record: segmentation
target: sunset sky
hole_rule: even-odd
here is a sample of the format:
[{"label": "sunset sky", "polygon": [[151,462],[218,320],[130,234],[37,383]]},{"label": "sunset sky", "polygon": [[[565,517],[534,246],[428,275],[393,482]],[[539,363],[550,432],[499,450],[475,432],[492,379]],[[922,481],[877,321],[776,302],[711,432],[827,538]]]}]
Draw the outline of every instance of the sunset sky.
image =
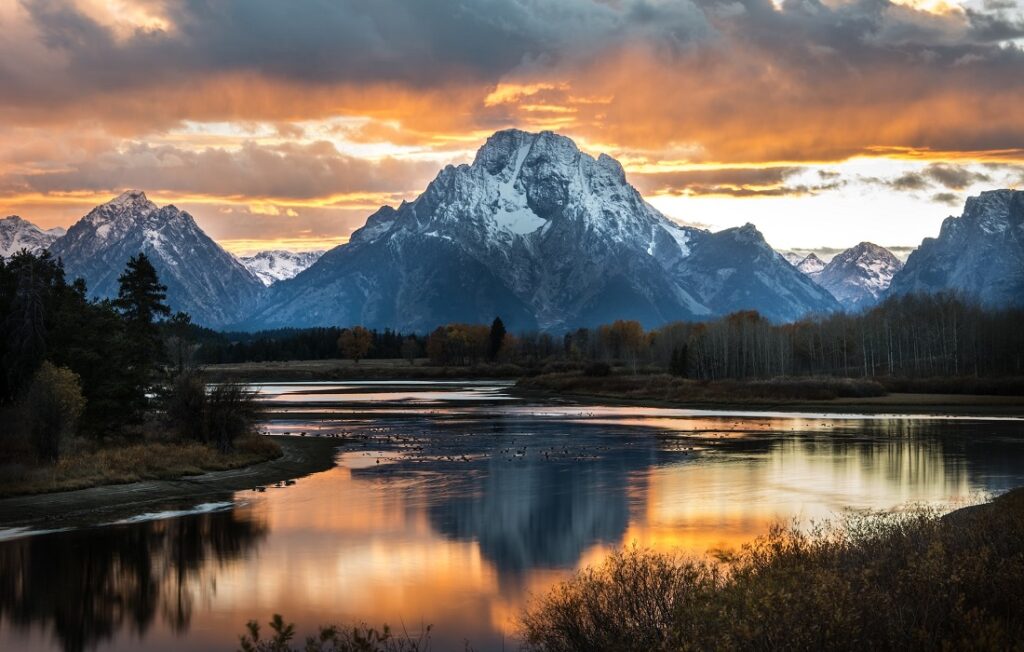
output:
[{"label": "sunset sky", "polygon": [[965,197],[984,189],[1024,183],[1024,9],[1019,0],[836,0],[307,0],[0,0],[0,215],[17,214],[44,227],[68,226],[91,208],[128,188],[141,188],[158,204],[173,203],[190,211],[209,234],[237,254],[266,248],[321,249],[344,241],[378,206],[416,197],[444,164],[467,162],[489,134],[501,128],[551,129],[572,137],[586,152],[611,154],[624,164],[629,178],[653,204],[674,219],[717,229],[753,221],[776,248],[824,249],[871,241],[887,246],[911,246],[936,233],[943,217],[960,212]]}]

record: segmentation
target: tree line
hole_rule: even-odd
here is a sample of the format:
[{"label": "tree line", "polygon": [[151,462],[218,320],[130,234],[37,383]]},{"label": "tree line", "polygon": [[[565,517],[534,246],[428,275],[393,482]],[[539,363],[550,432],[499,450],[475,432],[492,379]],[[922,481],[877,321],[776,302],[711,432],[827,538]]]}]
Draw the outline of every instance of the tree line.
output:
[{"label": "tree line", "polygon": [[559,363],[620,365],[635,373],[644,370],[667,371],[677,376],[708,380],[827,375],[854,377],[897,377],[914,378],[976,376],[980,377],[1024,376],[1024,309],[988,309],[959,295],[943,293],[897,296],[863,313],[841,313],[809,317],[793,323],[777,324],[752,311],[737,312],[716,320],[704,322],[675,322],[647,331],[637,321],[621,320],[594,328],[579,328],[559,336],[549,333],[495,334],[494,326],[451,324],[438,328],[426,337],[425,351],[433,363],[443,365],[471,365],[490,360],[530,367],[544,366],[557,368]]},{"label": "tree line", "polygon": [[190,363],[199,332],[185,313],[172,314],[166,303],[166,289],[145,254],[131,258],[119,278],[119,293],[115,299],[90,300],[84,280],[67,281],[61,262],[46,252],[36,255],[23,250],[6,260],[0,258],[0,414],[5,422],[0,456],[8,460],[24,446],[36,462],[53,463],[66,452],[68,443],[76,439],[94,444],[140,437],[156,419],[165,430],[228,450],[236,437],[248,430],[254,417],[254,403],[242,388],[228,385],[210,391]]},{"label": "tree line", "polygon": [[1024,375],[1024,313],[1020,308],[992,309],[953,293],[896,296],[865,312],[812,316],[793,323],[777,324],[752,311],[737,312],[716,320],[701,322],[675,322],[647,331],[637,321],[621,320],[591,328],[580,328],[561,334],[543,332],[507,333],[499,317],[489,325],[457,323],[443,325],[426,334],[371,330],[358,326],[348,328],[292,329],[249,334],[214,334],[215,340],[200,347],[198,358],[204,362],[232,362],[273,360],[346,358],[361,359],[428,358],[431,364],[441,366],[471,366],[497,363],[522,367],[524,372],[588,366],[597,363],[623,367],[632,372],[659,370],[683,377],[707,380],[829,375],[852,377],[992,377]]}]

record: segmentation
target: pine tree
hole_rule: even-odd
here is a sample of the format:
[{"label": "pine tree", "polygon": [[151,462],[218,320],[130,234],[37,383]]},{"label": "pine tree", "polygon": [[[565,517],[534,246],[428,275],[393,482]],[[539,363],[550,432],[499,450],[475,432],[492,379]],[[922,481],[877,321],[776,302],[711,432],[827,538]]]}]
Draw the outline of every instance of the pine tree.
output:
[{"label": "pine tree", "polygon": [[500,352],[505,340],[506,334],[506,329],[500,317],[496,317],[492,323],[489,335],[489,347],[488,354],[491,361],[495,360]]},{"label": "pine tree", "polygon": [[158,320],[169,316],[171,311],[166,304],[166,287],[160,283],[155,269],[144,253],[129,260],[124,272],[119,278],[119,294],[112,304],[123,317],[125,324],[125,347],[128,367],[125,371],[127,380],[134,386],[133,398],[125,407],[131,411],[130,417],[139,418],[146,405],[146,392],[153,379],[158,365],[164,361],[165,353]]}]

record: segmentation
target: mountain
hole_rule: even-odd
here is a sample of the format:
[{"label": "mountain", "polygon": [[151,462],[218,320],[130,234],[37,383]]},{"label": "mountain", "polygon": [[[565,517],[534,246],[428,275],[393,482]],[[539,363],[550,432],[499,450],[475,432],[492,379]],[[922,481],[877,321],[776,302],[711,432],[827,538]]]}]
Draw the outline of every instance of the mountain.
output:
[{"label": "mountain", "polygon": [[804,274],[813,278],[825,269],[826,263],[813,253],[810,253],[795,265],[798,270]]},{"label": "mountain", "polygon": [[673,320],[707,318],[736,307],[762,306],[773,319],[793,319],[809,312],[837,309],[835,301],[770,249],[756,230],[749,226],[716,234],[674,223],[648,204],[626,180],[622,165],[604,154],[596,158],[581,152],[570,139],[550,132],[535,134],[509,129],[493,134],[478,152],[472,164],[445,167],[419,198],[395,208],[382,207],[343,245],[331,250],[295,278],[273,284],[260,311],[244,325],[251,328],[361,323],[368,326],[423,331],[449,321],[488,322],[498,314],[512,330],[535,328],[555,330],[635,318],[649,327]]},{"label": "mountain", "polygon": [[188,312],[196,323],[211,327],[219,327],[236,322],[250,311],[264,289],[262,283],[239,262],[207,236],[197,225],[191,215],[170,205],[159,208],[140,191],[128,191],[108,203],[98,206],[71,227],[66,234],[51,246],[50,252],[62,259],[69,278],[80,277],[85,279],[91,295],[102,298],[117,296],[118,278],[130,257],[142,252],[148,256],[167,288],[167,300],[172,310]]},{"label": "mountain", "polygon": [[786,261],[790,263],[794,267],[798,266],[805,258],[805,256],[796,252],[778,252],[782,254]]},{"label": "mountain", "polygon": [[977,299],[986,305],[995,307],[1024,305],[1024,191],[1004,190],[984,191],[978,196],[968,198],[962,216],[944,219],[938,238],[926,238],[918,249],[911,253],[903,269],[895,275],[887,294],[898,295],[915,292],[957,291]]},{"label": "mountain", "polygon": [[889,286],[895,274],[903,267],[903,263],[889,250],[869,242],[863,242],[838,254],[813,277],[816,282],[827,290],[848,310],[859,310],[874,305]]},{"label": "mountain", "polygon": [[742,310],[754,310],[774,321],[792,321],[812,312],[830,312],[840,308],[832,296],[790,264],[767,244],[762,235],[753,225],[748,223],[744,226],[706,234],[692,248],[690,255],[679,261],[673,269],[674,277],[691,290],[718,316]]},{"label": "mountain", "polygon": [[48,248],[54,241],[65,233],[64,229],[58,228],[44,230],[28,221],[16,216],[10,216],[0,220],[0,258],[8,258],[24,248],[33,253],[38,253]]},{"label": "mountain", "polygon": [[270,286],[275,282],[292,278],[315,262],[324,254],[323,250],[303,252],[294,252],[282,250],[268,250],[249,256],[239,258],[240,262],[266,286]]}]

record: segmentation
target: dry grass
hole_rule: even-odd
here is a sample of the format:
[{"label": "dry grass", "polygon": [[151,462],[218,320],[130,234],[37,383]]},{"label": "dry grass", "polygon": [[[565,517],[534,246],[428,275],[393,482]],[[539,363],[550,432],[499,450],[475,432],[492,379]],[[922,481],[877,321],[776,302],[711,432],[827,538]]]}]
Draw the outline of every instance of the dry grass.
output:
[{"label": "dry grass", "polygon": [[11,463],[0,469],[0,496],[6,496],[66,491],[104,485],[129,483],[145,480],[172,479],[214,471],[238,468],[281,457],[281,448],[269,438],[259,435],[249,435],[238,439],[232,452],[223,454],[209,446],[193,442],[168,443],[151,441],[70,452],[53,466],[36,467]]},{"label": "dry grass", "polygon": [[1017,491],[990,504],[944,519],[927,514],[861,516],[809,533],[781,527],[720,561],[695,560],[634,548],[615,553],[602,567],[587,569],[531,604],[521,624],[527,649],[539,652],[689,650],[847,650],[1020,649],[1024,636],[1024,492]]}]

